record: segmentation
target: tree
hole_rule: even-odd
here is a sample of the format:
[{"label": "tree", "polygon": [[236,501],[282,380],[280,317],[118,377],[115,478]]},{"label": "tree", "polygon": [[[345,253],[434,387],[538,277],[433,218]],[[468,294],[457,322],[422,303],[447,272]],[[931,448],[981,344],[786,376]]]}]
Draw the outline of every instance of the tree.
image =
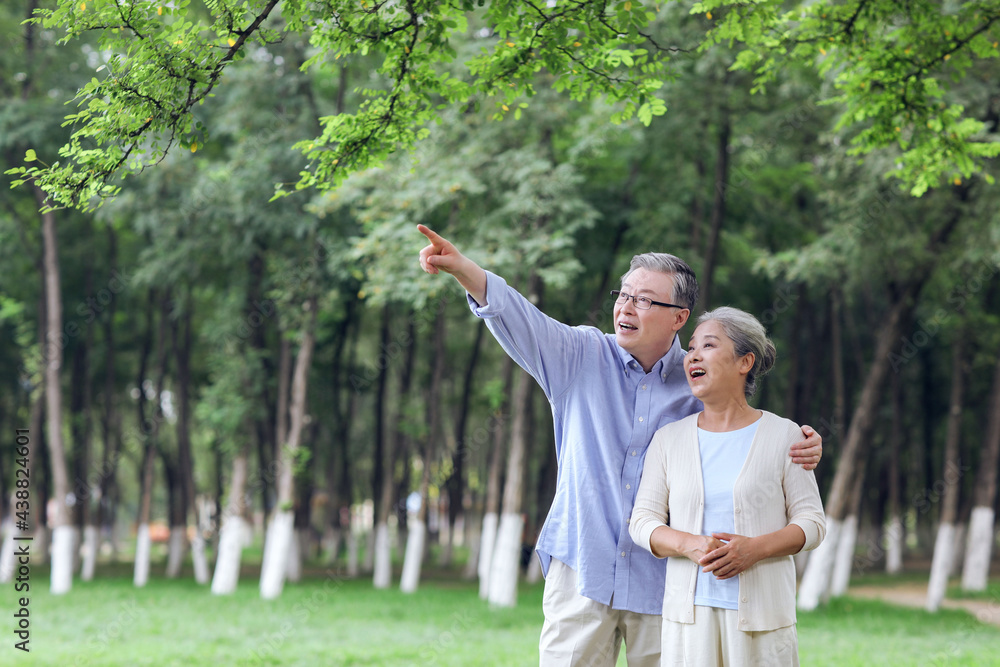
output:
[{"label": "tree", "polygon": [[[119,178],[158,163],[175,144],[198,149],[207,129],[193,116],[193,107],[211,96],[229,67],[246,56],[250,44],[273,44],[284,31],[310,35],[316,52],[302,66],[321,71],[342,56],[379,54],[382,84],[367,89],[356,113],[320,117],[321,134],[296,144],[310,161],[294,187],[335,187],[350,173],[379,163],[391,150],[411,147],[426,134],[426,125],[437,117],[441,104],[465,106],[489,99],[500,117],[533,92],[538,72],[550,72],[554,87],[575,99],[603,97],[623,105],[616,115],[618,121],[636,115],[647,124],[667,106],[653,95],[667,72],[670,54],[700,44],[703,50],[725,40],[744,44],[735,66],[754,71],[758,87],[770,82],[787,62],[804,62],[834,79],[834,100],[842,104],[841,127],[860,127],[855,146],[861,154],[897,145],[901,151],[899,167],[891,170],[915,195],[958,176],[967,178],[982,169],[985,159],[1000,154],[1000,144],[979,139],[984,124],[966,115],[963,105],[946,101],[949,78],[963,78],[978,62],[996,57],[995,23],[1000,16],[998,0],[956,6],[954,12],[931,0],[912,3],[904,10],[890,0],[810,3],[787,10],[780,0],[751,3],[717,0],[695,3],[690,12],[705,15],[705,36],[688,45],[653,34],[659,11],[639,1],[613,5],[598,0],[542,7],[526,0],[497,0],[480,9],[470,0],[363,5],[338,0],[316,5],[264,0],[227,0],[198,11],[186,5],[129,5],[126,10],[110,0],[96,0],[90,6],[63,0],[53,9],[37,10],[38,23],[65,32],[64,42],[93,32],[103,51],[115,54],[77,94],[82,109],[69,117],[77,128],[57,161],[13,169],[19,181],[34,180],[58,205],[88,208],[121,189]],[[456,67],[457,42],[471,27],[484,47]]]},{"label": "tree", "polygon": [[703,12],[715,23],[702,47],[736,39],[747,47],[739,54],[736,67],[754,72],[757,89],[774,80],[785,65],[796,62],[811,63],[834,87],[830,100],[842,106],[837,129],[855,129],[852,153],[862,155],[893,149],[899,156],[885,171],[917,197],[940,185],[981,173],[989,158],[1000,154],[1000,143],[982,134],[987,125],[959,100],[949,98],[949,89],[982,62],[1000,57],[997,40],[1000,35],[1000,3],[994,1],[948,5],[930,0],[920,0],[902,6],[891,0],[822,1],[797,5],[788,10],[781,0],[747,3],[724,0],[709,0],[695,4],[691,12]]}]

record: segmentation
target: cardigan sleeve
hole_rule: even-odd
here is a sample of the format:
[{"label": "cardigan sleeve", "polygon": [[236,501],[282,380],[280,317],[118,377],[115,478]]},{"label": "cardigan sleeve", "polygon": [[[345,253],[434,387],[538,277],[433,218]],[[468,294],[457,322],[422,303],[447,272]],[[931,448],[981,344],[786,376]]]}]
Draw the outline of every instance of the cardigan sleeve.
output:
[{"label": "cardigan sleeve", "polygon": [[664,429],[660,428],[655,434],[648,448],[641,479],[629,524],[629,533],[635,543],[651,553],[650,538],[655,529],[668,523],[669,518],[668,513],[669,487],[666,472],[666,440],[664,436]]},{"label": "cardigan sleeve", "polygon": [[[801,551],[807,551],[816,548],[825,537],[826,527],[824,511],[814,472],[805,470],[801,465],[792,462],[791,457],[785,455],[783,482],[786,514],[789,524],[799,525],[805,535],[805,543]],[[788,443],[792,444],[802,439],[801,429],[795,424],[794,432],[790,429]]]}]

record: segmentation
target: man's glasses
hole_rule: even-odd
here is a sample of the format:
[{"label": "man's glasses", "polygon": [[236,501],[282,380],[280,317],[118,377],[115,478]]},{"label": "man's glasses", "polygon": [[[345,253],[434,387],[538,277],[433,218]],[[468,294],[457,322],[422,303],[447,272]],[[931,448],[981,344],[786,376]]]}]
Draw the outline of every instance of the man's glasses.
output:
[{"label": "man's glasses", "polygon": [[655,301],[646,297],[630,295],[619,290],[612,290],[611,294],[615,299],[617,303],[625,304],[630,298],[637,309],[648,310],[654,305],[665,307],[680,308],[684,310],[685,306]]}]

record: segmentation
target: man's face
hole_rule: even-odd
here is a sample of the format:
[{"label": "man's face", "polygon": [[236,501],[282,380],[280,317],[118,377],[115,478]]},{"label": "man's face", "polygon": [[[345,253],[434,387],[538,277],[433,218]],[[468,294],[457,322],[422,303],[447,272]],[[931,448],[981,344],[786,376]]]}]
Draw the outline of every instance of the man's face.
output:
[{"label": "man's face", "polygon": [[[648,310],[637,309],[631,298],[623,303],[615,302],[614,321],[616,338],[619,345],[628,352],[647,369],[669,350],[676,332],[685,323],[687,310],[654,305]],[[622,282],[621,291],[630,295],[647,297],[658,302],[673,302],[673,280],[670,275],[638,267]]]}]

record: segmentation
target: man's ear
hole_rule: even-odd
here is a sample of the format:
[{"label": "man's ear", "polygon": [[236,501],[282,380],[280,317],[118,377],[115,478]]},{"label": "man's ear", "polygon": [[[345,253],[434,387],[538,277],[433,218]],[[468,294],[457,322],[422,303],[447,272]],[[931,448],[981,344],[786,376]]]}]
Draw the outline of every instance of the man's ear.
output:
[{"label": "man's ear", "polygon": [[690,309],[681,309],[676,312],[674,324],[672,328],[674,332],[676,332],[683,328],[689,319],[691,313]]}]

